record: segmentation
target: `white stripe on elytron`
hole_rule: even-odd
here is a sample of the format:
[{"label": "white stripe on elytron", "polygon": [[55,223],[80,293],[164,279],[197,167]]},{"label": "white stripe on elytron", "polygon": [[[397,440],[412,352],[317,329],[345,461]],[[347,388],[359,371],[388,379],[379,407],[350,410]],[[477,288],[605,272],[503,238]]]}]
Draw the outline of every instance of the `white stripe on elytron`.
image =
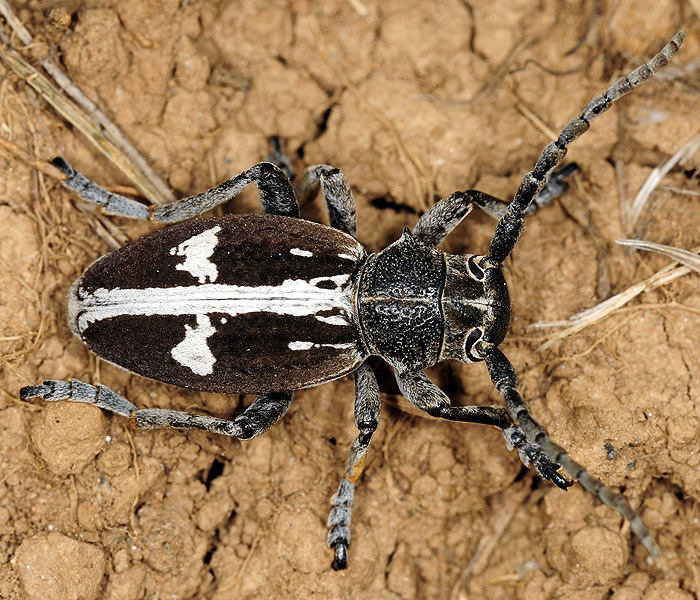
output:
[{"label": "white stripe on elytron", "polygon": [[212,374],[214,365],[216,360],[207,343],[207,339],[217,331],[211,324],[210,318],[206,315],[197,314],[197,325],[193,328],[185,324],[185,338],[176,346],[171,351],[172,357],[178,362],[200,376],[206,376]]},{"label": "white stripe on elytron", "polygon": [[[77,326],[81,333],[93,322],[125,315],[135,316],[168,315],[202,315],[221,313],[233,316],[256,312],[265,312],[296,316],[314,316],[318,319],[333,325],[350,325],[351,306],[350,289],[344,289],[350,278],[349,273],[329,277],[317,277],[309,281],[288,279],[278,286],[241,286],[222,284],[210,284],[164,288],[126,289],[98,289],[90,295],[78,289]],[[338,288],[333,290],[317,287],[317,283],[332,280]],[[329,317],[318,315],[324,311],[341,310],[342,314]]]},{"label": "white stripe on elytron", "polygon": [[332,325],[347,325],[348,323],[346,316],[342,315],[323,316],[317,315],[314,317],[319,321]]},{"label": "white stripe on elytron", "polygon": [[200,284],[206,283],[207,279],[212,283],[218,278],[218,272],[216,264],[209,260],[212,255],[219,240],[216,234],[221,230],[221,226],[217,226],[189,238],[169,251],[171,255],[184,256],[186,261],[174,267],[178,270],[188,271],[192,276],[197,278]]},{"label": "white stripe on elytron", "polygon": [[289,250],[291,254],[306,257],[312,257],[313,253],[310,251],[297,248],[293,248]]},{"label": "white stripe on elytron", "polygon": [[304,341],[297,341],[288,343],[288,348],[291,350],[308,350],[312,348],[327,347],[338,349],[350,349],[355,347],[354,343],[325,344],[320,344],[312,342]]}]

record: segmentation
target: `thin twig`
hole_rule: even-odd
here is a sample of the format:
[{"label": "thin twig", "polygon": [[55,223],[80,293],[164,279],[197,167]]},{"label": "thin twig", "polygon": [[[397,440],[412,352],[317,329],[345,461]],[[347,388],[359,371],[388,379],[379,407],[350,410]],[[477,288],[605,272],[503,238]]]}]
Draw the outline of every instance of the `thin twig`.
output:
[{"label": "thin twig", "polygon": [[428,207],[426,199],[432,200],[435,194],[433,177],[429,170],[421,160],[404,141],[394,124],[379,111],[366,102],[365,97],[360,93],[344,71],[337,66],[336,62],[329,58],[332,54],[328,48],[322,29],[315,16],[311,13],[309,21],[319,49],[319,54],[325,61],[345,89],[354,96],[358,106],[364,111],[379,122],[393,137],[398,157],[412,183],[415,195],[415,201],[420,211],[425,211]]},{"label": "thin twig", "polygon": [[546,125],[543,120],[520,99],[515,92],[515,91],[510,88],[506,88],[510,93],[515,105],[516,109],[550,140],[555,141],[558,139],[559,135]]},{"label": "thin twig", "polygon": [[366,16],[368,14],[368,10],[366,6],[359,0],[348,0],[350,4],[357,13],[362,16]]},{"label": "thin twig", "polygon": [[235,589],[245,572],[248,565],[255,554],[255,552],[262,537],[262,531],[259,530],[255,536],[249,550],[234,577],[229,582],[223,582],[221,586],[216,590],[219,594]]}]

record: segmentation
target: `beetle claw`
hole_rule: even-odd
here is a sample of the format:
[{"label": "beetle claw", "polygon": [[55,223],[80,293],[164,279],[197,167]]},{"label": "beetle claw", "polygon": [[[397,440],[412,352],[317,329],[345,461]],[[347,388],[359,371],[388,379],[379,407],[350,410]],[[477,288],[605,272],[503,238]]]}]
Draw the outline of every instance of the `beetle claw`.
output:
[{"label": "beetle claw", "polygon": [[573,481],[568,479],[564,474],[561,466],[547,458],[544,454],[539,454],[535,459],[534,464],[535,470],[542,478],[550,481],[555,485],[564,491],[573,485]]}]

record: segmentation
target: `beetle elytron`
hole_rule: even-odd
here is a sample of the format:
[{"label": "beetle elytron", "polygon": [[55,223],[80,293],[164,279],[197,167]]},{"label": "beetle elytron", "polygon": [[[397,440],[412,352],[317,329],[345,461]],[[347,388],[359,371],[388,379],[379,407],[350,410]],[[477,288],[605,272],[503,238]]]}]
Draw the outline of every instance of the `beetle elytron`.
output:
[{"label": "beetle elytron", "polygon": [[[309,167],[294,190],[283,170],[271,163],[260,163],[204,193],[165,205],[150,207],[98,187],[58,158],[54,162],[68,178],[62,183],[109,214],[179,224],[148,235],[96,261],[70,288],[67,311],[72,330],[97,356],[137,374],[171,384],[208,392],[258,394],[253,404],[233,421],[165,409],[140,409],[104,386],[52,380],[20,390],[20,397],[86,402],[130,418],[136,428],[198,428],[246,440],[261,434],[277,422],[290,406],[293,390],[317,385],[351,373],[355,376],[355,421],[359,433],[350,450],[343,478],[331,504],[328,543],[335,550],[334,568],[346,568],[354,487],[363,470],[370,441],[379,421],[380,397],[377,382],[366,358],[377,355],[393,366],[401,392],[413,406],[440,419],[489,424],[502,430],[509,449],[517,448],[523,462],[564,490],[571,484],[560,469],[625,517],[653,557],[660,553],[647,527],[623,497],[603,485],[567,454],[532,417],[518,390],[515,370],[499,348],[510,324],[510,300],[500,265],[510,255],[523,230],[523,217],[547,201],[541,193],[548,177],[563,190],[561,180],[571,169],[551,175],[565,156],[568,146],[588,129],[591,121],[669,62],[686,37],[681,31],[652,60],[612,85],[566,125],[556,142],[549,143],[509,204],[477,191],[457,192],[437,202],[400,239],[376,254],[367,255],[355,238],[355,209],[351,190],[342,172],[327,165]],[[447,358],[467,363],[483,361],[506,406],[452,406],[448,397],[421,371]],[[436,248],[476,204],[499,220],[487,255],[449,255]],[[193,219],[234,196],[252,182],[259,187],[262,214]],[[333,227],[299,220],[298,200],[310,198],[321,188]]]}]

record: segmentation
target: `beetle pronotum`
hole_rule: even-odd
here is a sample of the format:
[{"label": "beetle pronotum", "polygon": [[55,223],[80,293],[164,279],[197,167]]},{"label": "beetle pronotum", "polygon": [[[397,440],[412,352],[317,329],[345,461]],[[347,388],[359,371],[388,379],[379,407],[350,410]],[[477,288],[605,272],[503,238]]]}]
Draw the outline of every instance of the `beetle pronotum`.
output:
[{"label": "beetle pronotum", "polygon": [[[366,358],[379,355],[393,367],[400,390],[413,406],[433,416],[450,420],[488,424],[502,429],[509,449],[517,448],[523,462],[563,489],[571,485],[561,469],[625,518],[653,557],[660,551],[642,520],[622,496],[608,488],[569,456],[534,419],[518,391],[515,369],[499,348],[510,324],[510,301],[501,266],[516,245],[523,228],[523,218],[567,187],[561,181],[572,169],[553,173],[572,143],[588,129],[591,121],[669,62],[686,37],[681,31],[650,61],[616,82],[566,125],[556,141],[548,144],[509,204],[478,191],[457,192],[437,202],[401,238],[379,253],[368,255],[356,239],[354,197],[342,172],[325,164],[307,168],[295,190],[282,170],[272,163],[260,163],[204,193],[164,205],[149,207],[96,186],[60,158],[53,161],[67,176],[64,185],[110,214],[177,224],[144,237],[94,262],[69,290],[68,315],[72,331],[99,357],[134,373],[179,386],[210,392],[258,394],[252,405],[233,421],[166,409],[140,409],[104,385],[49,380],[20,390],[20,397],[86,402],[130,418],[136,428],[198,428],[247,440],[261,434],[283,417],[296,390],[355,374],[355,423],[360,433],[351,447],[343,478],[331,503],[328,543],[335,551],[334,568],[346,568],[354,487],[363,470],[370,441],[379,421],[380,389]],[[454,406],[422,370],[448,358],[467,363],[483,361],[506,406]],[[474,203],[499,220],[486,255],[449,255],[437,247],[470,211]],[[192,219],[233,197],[252,182],[258,186],[263,214]],[[312,197],[321,187],[332,228],[299,219],[298,201]],[[541,193],[548,177],[552,185],[547,196]]]}]

